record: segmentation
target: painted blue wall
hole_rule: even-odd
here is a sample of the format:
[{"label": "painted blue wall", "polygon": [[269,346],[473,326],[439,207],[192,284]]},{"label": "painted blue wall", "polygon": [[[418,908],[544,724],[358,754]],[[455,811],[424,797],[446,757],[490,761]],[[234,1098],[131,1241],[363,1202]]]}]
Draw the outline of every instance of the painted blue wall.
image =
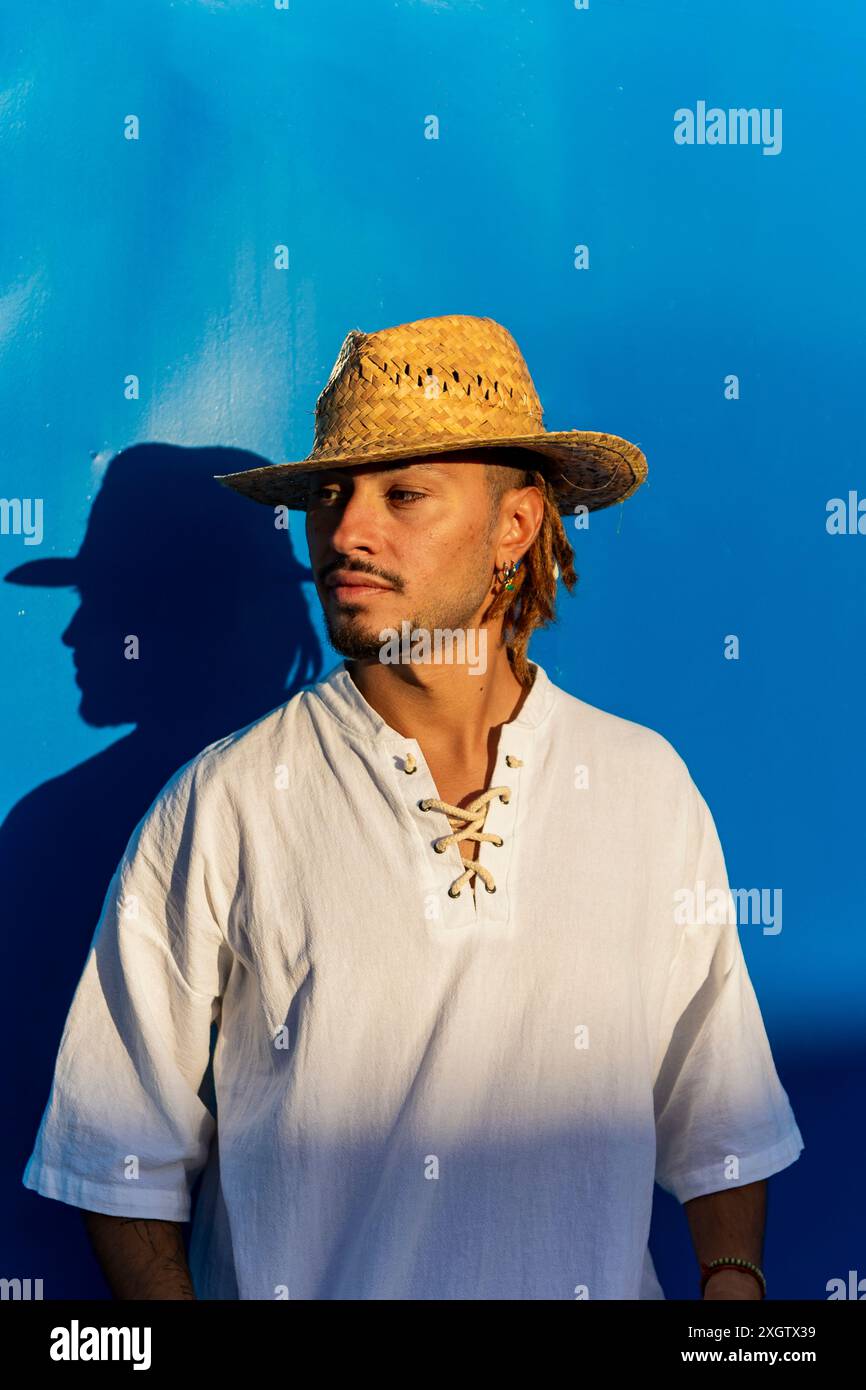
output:
[{"label": "painted blue wall", "polygon": [[[573,532],[580,585],[530,651],[566,690],[664,733],[683,755],[716,816],[733,885],[783,889],[783,931],[742,924],[742,941],[780,1070],[807,1144],[803,1157],[773,1182],[767,1265],[778,1295],[816,1298],[863,1253],[856,1130],[862,1124],[864,971],[862,813],[865,536],[827,534],[827,501],[866,490],[863,456],[862,50],[866,21],[850,0],[731,0],[730,4],[597,0],[580,12],[569,0],[367,0],[293,0],[286,11],[261,0],[16,5],[6,2],[0,123],[5,194],[0,269],[2,497],[43,499],[42,543],[0,534],[2,569],[77,551],[110,459],[135,442],[248,449],[269,459],[301,458],[311,447],[314,402],[346,333],[448,312],[492,315],[517,336],[545,406],[547,427],[604,429],[638,441],[649,459],[649,480],[632,500]],[[112,868],[132,827],[171,770],[211,739],[267,710],[332,664],[312,586],[288,568],[289,550],[306,562],[301,515],[266,578],[250,573],[268,512],[236,497],[176,493],[170,455],[154,452],[121,479],[93,572],[101,594],[62,643],[80,602],[76,589],[0,584],[4,659],[0,855],[11,872],[7,924],[21,1010],[9,1016],[3,1055],[26,1059],[10,1093],[3,1185],[12,1236],[0,1274],[45,1275],[50,1296],[103,1287],[79,1240],[78,1213],[16,1188],[45,1097],[62,1021]],[[162,669],[183,668],[175,691],[184,716],[175,730],[157,691],[103,683],[87,714],[72,663],[112,620],[109,592],[122,572],[150,620],[176,624]],[[674,111],[697,106],[782,108],[782,148],[674,143]],[[689,1296],[694,1286],[684,1219],[660,1194],[652,1241],[668,1296]],[[589,270],[574,269],[576,245],[589,246]],[[289,246],[289,269],[274,268],[275,245]],[[740,637],[739,660],[724,659],[727,635]],[[140,118],[139,139],[123,138],[128,115]],[[424,139],[429,115],[440,118],[439,139]],[[739,377],[739,399],[725,399],[728,375]],[[130,373],[140,380],[138,400],[124,394]]]}]

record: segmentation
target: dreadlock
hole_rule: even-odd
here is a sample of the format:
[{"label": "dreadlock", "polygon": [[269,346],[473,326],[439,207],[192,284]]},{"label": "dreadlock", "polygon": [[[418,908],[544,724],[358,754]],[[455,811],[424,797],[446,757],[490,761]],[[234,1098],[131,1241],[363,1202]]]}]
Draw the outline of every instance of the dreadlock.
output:
[{"label": "dreadlock", "polygon": [[546,473],[534,465],[526,466],[532,454],[518,447],[501,447],[488,450],[494,461],[485,465],[491,499],[490,534],[494,529],[501,500],[507,490],[535,486],[541,492],[544,502],[544,514],[538,535],[522,559],[521,566],[514,578],[514,590],[501,588],[487,611],[487,619],[502,615],[507,653],[516,677],[527,689],[532,683],[527,654],[528,643],[534,630],[548,625],[555,620],[557,581],[556,566],[568,592],[572,591],[579,577],[573,567],[574,553],[567,539],[553,489]]}]

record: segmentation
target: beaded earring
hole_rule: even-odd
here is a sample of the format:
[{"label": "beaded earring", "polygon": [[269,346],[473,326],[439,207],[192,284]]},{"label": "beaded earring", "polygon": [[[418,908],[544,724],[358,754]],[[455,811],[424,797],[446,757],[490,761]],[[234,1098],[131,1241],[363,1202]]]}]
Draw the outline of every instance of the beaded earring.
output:
[{"label": "beaded earring", "polygon": [[500,577],[506,590],[514,590],[514,585],[513,581],[522,561],[511,562],[500,570]]}]

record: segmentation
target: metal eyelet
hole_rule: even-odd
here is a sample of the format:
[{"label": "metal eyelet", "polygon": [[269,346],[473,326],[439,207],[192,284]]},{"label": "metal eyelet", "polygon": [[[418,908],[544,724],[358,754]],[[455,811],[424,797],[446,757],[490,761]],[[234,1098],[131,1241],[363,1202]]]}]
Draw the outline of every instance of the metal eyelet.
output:
[{"label": "metal eyelet", "polygon": [[496,885],[492,888],[491,888],[486,885],[485,884],[485,888],[488,893],[495,893],[496,891]]},{"label": "metal eyelet", "polygon": [[422,799],[417,803],[419,807],[422,811],[427,811],[429,808],[429,799]]},{"label": "metal eyelet", "polygon": [[455,894],[449,886],[448,895],[453,898],[459,898],[462,890],[458,890]]},{"label": "metal eyelet", "polygon": [[447,848],[438,841],[433,843],[434,852],[439,853],[444,853]]}]

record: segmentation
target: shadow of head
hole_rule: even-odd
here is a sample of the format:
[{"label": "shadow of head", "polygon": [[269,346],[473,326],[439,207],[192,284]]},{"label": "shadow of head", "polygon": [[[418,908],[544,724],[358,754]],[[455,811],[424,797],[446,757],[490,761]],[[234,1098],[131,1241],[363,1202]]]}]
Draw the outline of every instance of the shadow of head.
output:
[{"label": "shadow of head", "polygon": [[215,481],[215,475],[264,465],[268,461],[241,449],[144,443],[122,450],[108,464],[77,556],[38,559],[19,566],[5,576],[7,583],[76,588],[81,601],[61,640],[73,650],[82,719],[93,727],[156,721],[194,722],[207,706],[211,722],[228,732],[284,700],[289,679],[301,684],[315,676],[321,656],[300,583],[313,575],[295,560],[284,511],[250,503]]}]

